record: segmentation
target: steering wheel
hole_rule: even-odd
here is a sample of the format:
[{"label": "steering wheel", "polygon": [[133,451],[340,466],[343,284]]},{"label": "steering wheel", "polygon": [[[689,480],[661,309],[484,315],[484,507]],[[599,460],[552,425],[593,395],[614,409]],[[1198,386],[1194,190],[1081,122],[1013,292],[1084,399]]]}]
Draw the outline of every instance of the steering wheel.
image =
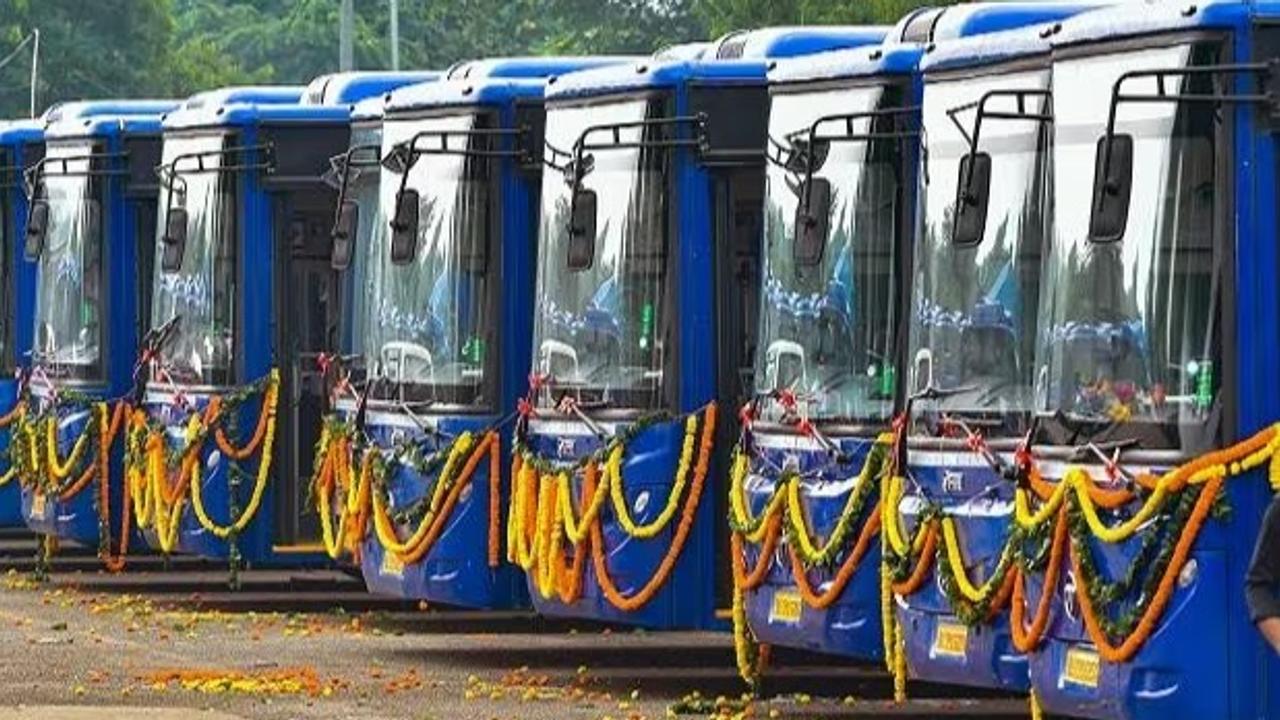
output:
[{"label": "steering wheel", "polygon": [[[435,384],[435,363],[429,349],[419,344],[406,341],[392,341],[384,344],[380,351],[380,361],[386,376],[395,382],[402,383],[408,380],[406,376],[407,370],[414,369],[426,368],[429,381]],[[414,372],[411,377],[416,379],[422,376],[420,372]],[[394,367],[395,371],[390,370]]]}]

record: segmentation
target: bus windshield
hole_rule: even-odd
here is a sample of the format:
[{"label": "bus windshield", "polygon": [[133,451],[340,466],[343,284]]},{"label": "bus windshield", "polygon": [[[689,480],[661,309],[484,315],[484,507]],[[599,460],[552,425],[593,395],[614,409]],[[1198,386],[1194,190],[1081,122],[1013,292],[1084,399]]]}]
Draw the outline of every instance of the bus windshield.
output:
[{"label": "bus windshield", "polygon": [[[767,398],[774,390],[791,389],[811,418],[880,422],[889,418],[893,410],[894,386],[895,308],[899,182],[899,158],[896,140],[818,141],[819,147],[807,147],[809,130],[819,118],[834,112],[855,113],[878,109],[885,95],[883,86],[774,95],[768,131],[784,157],[768,167],[764,223],[765,231],[759,353],[755,368],[755,387],[764,399],[761,416],[779,418],[784,410],[779,402]],[[797,256],[796,223],[808,167],[812,166],[813,183],[830,185],[826,242],[817,256]],[[873,130],[869,118],[855,121],[848,134],[865,134]]]},{"label": "bus windshield", "polygon": [[[591,140],[598,143],[606,137],[623,146],[588,151],[583,158],[578,201],[573,200],[573,170],[543,172],[534,333],[535,371],[547,376],[549,392],[539,400],[545,404],[567,393],[588,402],[632,409],[655,408],[660,403],[669,330],[665,295],[667,247],[667,147],[630,147],[650,138],[655,129],[633,126],[620,130],[616,138],[610,133],[594,133]],[[638,122],[662,115],[666,104],[657,99],[639,97],[601,103],[548,108],[546,127],[548,162],[560,163],[591,126]],[[594,203],[594,237],[570,239],[570,211]]]},{"label": "bus windshield", "polygon": [[[923,119],[927,141],[925,169],[921,174],[921,213],[915,248],[908,359],[916,418],[931,421],[944,416],[981,423],[994,435],[1022,434],[1032,408],[1032,369],[1042,241],[1045,232],[1046,184],[1048,164],[1048,124],[1028,117],[983,119],[977,153],[990,158],[987,212],[981,236],[971,242],[957,243],[952,226],[963,161],[970,151],[969,137],[974,131],[977,102],[991,90],[1047,90],[1049,71],[1034,70],[941,80],[925,85]],[[1017,110],[1015,97],[1003,95],[990,98],[986,112],[1014,114]],[[1025,112],[1039,114],[1050,111],[1044,96],[1027,97]]]},{"label": "bus windshield", "polygon": [[[411,261],[402,264],[392,260],[391,230],[403,168],[383,168],[377,190],[379,201],[370,236],[360,252],[368,252],[365,280],[368,296],[357,332],[370,376],[375,397],[472,407],[486,402],[485,372],[486,360],[494,334],[489,299],[489,265],[485,260],[489,237],[487,159],[472,154],[416,154],[408,171],[406,189],[417,193],[419,206],[416,250]],[[424,131],[467,132],[477,126],[477,115],[464,114],[386,123],[383,132],[383,156],[389,156],[395,146]],[[439,142],[417,144],[439,146]]]},{"label": "bus windshield", "polygon": [[[232,367],[236,287],[237,201],[235,171],[220,169],[228,157],[217,153],[227,146],[228,138],[220,133],[165,138],[162,161],[167,168],[180,157],[203,152],[203,171],[192,171],[192,163],[180,161],[175,172],[163,174],[158,213],[154,294],[152,304],[152,327],[158,327],[177,317],[176,333],[163,350],[162,375],[154,379],[184,384],[221,384],[230,382]],[[180,267],[173,273],[163,270],[166,199],[171,191],[173,206],[187,210],[187,234]]]},{"label": "bus windshield", "polygon": [[[1212,61],[1214,47],[1183,45],[1062,61],[1053,68],[1059,108],[1055,129],[1055,229],[1046,264],[1046,287],[1041,308],[1042,328],[1037,350],[1038,410],[1101,426],[1121,426],[1137,421],[1165,427],[1165,446],[1196,444],[1192,431],[1203,427],[1216,403],[1221,365],[1218,333],[1221,256],[1215,252],[1215,109],[1204,104],[1122,103],[1117,107],[1116,134],[1132,142],[1132,170],[1127,221],[1119,240],[1097,241],[1089,238],[1096,151],[1104,137],[1113,83],[1125,71],[1184,67],[1204,55]],[[1137,78],[1124,84],[1125,93],[1155,94],[1156,78]],[[1179,93],[1180,79],[1165,79],[1168,93]],[[1213,89],[1196,85],[1181,92],[1210,93]]]},{"label": "bus windshield", "polygon": [[92,380],[101,376],[102,316],[104,282],[101,202],[98,191],[101,186],[91,174],[92,162],[87,156],[95,150],[93,144],[50,144],[47,157],[79,158],[61,163],[46,163],[38,196],[48,202],[49,211],[46,236],[37,267],[37,291],[35,315],[35,361],[55,374]]}]

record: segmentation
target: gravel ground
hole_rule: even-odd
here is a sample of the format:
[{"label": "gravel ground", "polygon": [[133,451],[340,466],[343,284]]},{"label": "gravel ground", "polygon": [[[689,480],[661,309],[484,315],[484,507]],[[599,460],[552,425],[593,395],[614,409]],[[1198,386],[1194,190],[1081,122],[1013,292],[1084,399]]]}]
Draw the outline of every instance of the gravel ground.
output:
[{"label": "gravel ground", "polygon": [[[187,708],[178,716],[200,718],[191,708],[249,718],[291,720],[307,718],[532,720],[665,718],[696,690],[704,697],[736,696],[743,690],[734,669],[731,639],[727,633],[649,633],[549,623],[520,615],[437,612],[320,612],[292,614],[200,609],[215,605],[199,595],[165,596],[163,601],[141,595],[104,591],[89,578],[35,586],[21,573],[0,574],[0,717],[60,717],[66,713],[36,706],[66,705],[104,707],[101,717],[143,718],[135,711],[107,713],[105,706]],[[882,699],[890,686],[877,668],[818,664],[809,658],[779,665],[767,688],[773,699],[750,706],[749,717],[804,718],[894,716],[935,717],[959,712],[984,717],[1017,716],[1025,712],[1023,701],[921,701],[895,709]]]}]

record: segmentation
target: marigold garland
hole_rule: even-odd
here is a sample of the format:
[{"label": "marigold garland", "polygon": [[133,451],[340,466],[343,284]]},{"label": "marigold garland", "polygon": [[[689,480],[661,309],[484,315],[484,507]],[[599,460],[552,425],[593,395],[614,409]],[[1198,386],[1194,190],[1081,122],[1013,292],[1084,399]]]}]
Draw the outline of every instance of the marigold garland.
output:
[{"label": "marigold garland", "polygon": [[1053,591],[1057,586],[1062,564],[1062,555],[1066,550],[1067,538],[1066,508],[1062,508],[1055,526],[1049,561],[1045,571],[1043,588],[1030,627],[1025,624],[1026,600],[1026,574],[1021,567],[1015,568],[1010,623],[1013,644],[1019,652],[1028,653],[1036,649],[1040,644],[1047,631],[1051,609],[1055,595]]},{"label": "marigold garland", "polygon": [[[866,502],[876,487],[876,479],[884,467],[886,452],[886,440],[882,437],[873,446],[856,479],[855,484],[835,525],[822,545],[816,546],[809,529],[807,517],[801,498],[801,487],[799,482],[790,482],[786,492],[789,547],[809,566],[828,565],[845,547],[854,522],[863,516]],[[876,524],[878,529],[880,519],[876,517]]]},{"label": "marigold garland", "polygon": [[[909,596],[922,588],[931,567],[937,566],[954,609],[967,622],[982,621],[982,615],[962,612],[957,604],[972,603],[992,613],[1007,600],[1012,607],[1012,635],[1017,650],[1030,653],[1042,642],[1048,623],[1053,591],[1061,576],[1064,552],[1069,555],[1087,633],[1105,661],[1116,663],[1128,662],[1148,640],[1170,600],[1180,572],[1206,520],[1215,511],[1224,481],[1267,463],[1269,485],[1280,491],[1280,426],[1271,426],[1238,444],[1206,454],[1158,476],[1138,475],[1134,483],[1144,496],[1129,489],[1104,487],[1082,467],[1069,467],[1059,483],[1046,482],[1035,465],[1026,468],[1027,485],[1016,488],[1013,527],[995,570],[983,585],[975,586],[966,574],[954,521],[932,509],[920,517],[912,538],[904,534],[898,509],[903,495],[903,478],[894,476],[882,491],[885,561],[881,569],[890,587],[883,599],[886,633],[890,632],[892,595]],[[1108,584],[1098,576],[1086,553],[1089,540],[1112,544],[1127,541],[1140,531],[1152,534],[1143,541],[1145,549],[1154,549],[1161,526],[1176,534],[1176,543],[1148,569],[1155,587],[1138,599],[1133,627],[1105,619],[1096,612],[1097,599],[1129,594],[1133,581],[1132,570],[1119,582]],[[1015,547],[1036,533],[1052,529],[1052,539],[1046,542],[1048,560],[1044,564],[1044,588],[1029,626],[1026,621],[1026,576],[1035,570]],[[1189,487],[1197,493],[1184,524],[1164,512],[1168,503]],[[1104,523],[1100,511],[1114,512],[1137,501],[1137,509],[1115,524]],[[933,550],[938,534],[942,535],[942,551]]]},{"label": "marigold garland", "polygon": [[[408,540],[401,541],[396,533],[395,523],[388,513],[382,491],[372,492],[372,512],[376,537],[386,553],[390,552],[406,564],[418,563],[434,546],[462,492],[470,483],[478,465],[484,459],[493,460],[492,447],[500,442],[497,432],[489,431],[477,443],[471,433],[463,433],[451,445],[445,465],[436,479],[429,504],[417,527]],[[460,462],[463,466],[459,472],[455,470]],[[370,448],[372,454],[380,451]]]},{"label": "marigold garland", "polygon": [[[732,619],[734,635],[735,662],[740,676],[753,689],[757,687],[760,675],[760,662],[761,646],[751,629],[746,614],[745,601],[746,589],[755,573],[746,573],[741,544],[741,534],[733,533],[731,544],[731,560],[733,577],[732,608]],[[763,566],[766,572],[772,559],[771,555],[765,557],[758,567]],[[760,581],[764,574],[762,571]]]},{"label": "marigold garland", "polygon": [[[590,554],[598,584],[607,601],[623,612],[633,612],[651,601],[669,578],[688,538],[703,491],[714,445],[715,404],[707,405],[695,464],[693,458],[698,418],[695,414],[686,419],[681,455],[666,504],[654,520],[639,526],[628,512],[621,466],[628,439],[636,435],[634,426],[618,436],[604,448],[569,467],[557,467],[539,459],[523,447],[517,446],[512,471],[512,484],[507,531],[507,559],[525,570],[539,595],[548,599],[558,594],[562,602],[576,601],[578,594],[561,591],[579,585],[585,559]],[[634,595],[626,596],[618,589],[609,572],[603,537],[601,513],[606,500],[612,500],[613,514],[622,530],[635,539],[651,539],[670,526],[679,510],[679,519],[666,553],[650,578]],[[584,475],[580,498],[575,503],[573,476],[580,470]],[[572,549],[573,559],[568,568],[564,558],[565,540]],[[692,469],[692,483],[686,479]]]},{"label": "marigold garland", "polygon": [[[254,486],[248,503],[238,515],[230,518],[228,524],[219,524],[210,517],[204,505],[202,484],[200,478],[200,462],[192,463],[192,476],[190,484],[192,506],[196,519],[204,529],[216,537],[225,540],[244,531],[256,516],[265,493],[272,463],[276,428],[276,419],[279,391],[279,372],[273,369],[265,390],[258,424],[265,427],[260,449],[260,453]],[[215,431],[215,435],[223,428],[219,426]]]},{"label": "marigold garland", "polygon": [[873,540],[880,530],[880,510],[877,506],[865,523],[856,543],[825,590],[820,594],[814,590],[807,576],[807,571],[799,554],[793,545],[787,545],[791,562],[793,577],[801,597],[809,607],[819,610],[829,608],[843,593],[859,566],[861,561],[870,548]]},{"label": "marigold garland", "polygon": [[[794,472],[784,472],[777,480],[761,513],[753,516],[746,496],[745,481],[749,468],[747,454],[739,447],[735,448],[731,469],[729,494],[731,543],[735,605],[744,604],[746,594],[763,584],[773,563],[775,547],[784,526],[793,581],[802,600],[808,607],[819,610],[830,607],[844,592],[881,529],[879,507],[875,507],[861,524],[858,538],[851,548],[849,540],[855,522],[864,517],[867,501],[879,485],[878,479],[884,468],[890,435],[878,437],[857,475],[837,522],[824,541],[814,540],[802,499],[800,476]],[[755,654],[755,637],[749,626],[745,611],[736,607],[733,615],[735,643],[740,675],[752,687],[758,680],[758,665],[749,661]],[[828,566],[847,549],[844,559],[822,592],[815,590],[808,576],[809,569]],[[745,571],[744,542],[756,546],[756,566],[749,572]]]},{"label": "marigold garland", "polygon": [[[273,369],[265,379],[224,394],[211,396],[202,411],[192,411],[186,419],[181,447],[170,449],[165,426],[150,419],[145,410],[124,408],[113,425],[123,424],[126,428],[125,469],[126,507],[131,507],[139,529],[154,531],[158,548],[165,554],[175,551],[179,542],[182,517],[189,499],[195,520],[208,532],[219,539],[232,541],[247,528],[259,512],[270,476],[276,428],[279,392],[279,373]],[[204,502],[202,474],[203,454],[210,437],[231,465],[231,472],[239,472],[236,463],[259,455],[253,490],[248,504],[239,511],[232,507],[229,523],[222,525],[213,520]],[[260,391],[262,396],[257,425],[262,430],[244,448],[234,448],[226,438],[226,424],[246,400]]]},{"label": "marigold garland", "polygon": [[680,520],[667,551],[653,574],[641,588],[630,596],[622,595],[609,573],[601,523],[597,522],[591,525],[591,550],[595,575],[601,589],[607,600],[618,609],[624,612],[633,612],[643,607],[657,594],[673,570],[691,531],[712,456],[716,421],[716,406],[713,402],[706,408],[703,432],[693,483],[689,490]]},{"label": "marigold garland", "polygon": [[[0,417],[0,430],[8,427],[23,418],[27,411],[27,404],[25,400],[19,399],[10,410]],[[6,486],[18,476],[19,464],[11,461],[9,469],[0,475],[0,488]],[[10,441],[12,443],[12,433]]]},{"label": "marigold garland", "polygon": [[[1161,579],[1156,593],[1142,615],[1137,628],[1119,643],[1113,643],[1102,628],[1088,592],[1082,583],[1078,582],[1076,592],[1087,632],[1102,658],[1110,663],[1124,663],[1132,659],[1154,631],[1161,615],[1171,599],[1178,578],[1203,524],[1208,517],[1224,480],[1222,477],[1212,477],[1200,493],[1188,525],[1179,538],[1175,548],[1173,560]],[[1073,571],[1078,575],[1081,571],[1078,551],[1073,547],[1070,552]]]},{"label": "marigold garland", "polygon": [[56,412],[46,419],[45,426],[47,436],[46,449],[47,456],[46,464],[50,477],[55,481],[61,481],[67,478],[75,466],[79,464],[88,446],[89,437],[92,431],[92,422],[87,422],[84,428],[73,443],[72,448],[65,460],[60,460],[58,456],[58,420]]},{"label": "marigold garland", "polygon": [[97,502],[99,517],[99,558],[109,572],[121,572],[125,567],[131,533],[131,503],[127,495],[121,500],[121,527],[117,552],[113,555],[111,549],[110,514],[110,451],[124,418],[132,412],[127,402],[119,401],[109,416],[105,404],[99,403],[95,408],[99,424],[99,435],[98,454],[95,464],[98,469],[98,483],[99,491]]},{"label": "marigold garland", "polygon": [[5,428],[12,424],[27,412],[27,402],[21,398],[16,401],[14,405],[0,417],[0,429]]},{"label": "marigold garland", "polygon": [[675,477],[665,505],[656,518],[645,525],[637,525],[632,517],[625,497],[621,466],[622,462],[621,446],[615,448],[606,464],[606,480],[609,490],[615,517],[630,537],[641,539],[651,539],[664,530],[676,513],[686,484],[697,431],[698,419],[696,415],[690,415],[685,422],[685,431]]}]

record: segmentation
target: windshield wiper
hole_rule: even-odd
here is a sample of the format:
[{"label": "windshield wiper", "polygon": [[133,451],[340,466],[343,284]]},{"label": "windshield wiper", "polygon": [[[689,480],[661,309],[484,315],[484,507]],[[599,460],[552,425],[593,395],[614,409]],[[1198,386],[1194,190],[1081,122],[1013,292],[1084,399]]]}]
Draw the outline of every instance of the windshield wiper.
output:
[{"label": "windshield wiper", "polygon": [[139,382],[143,371],[152,361],[159,359],[163,350],[173,339],[177,335],[182,318],[181,314],[174,314],[169,320],[159,326],[149,329],[142,339],[140,345],[140,351],[135,363],[132,374],[133,385],[129,394],[134,398],[136,404],[142,401],[143,383]]},{"label": "windshield wiper", "polygon": [[949,388],[940,388],[931,385],[924,388],[911,396],[908,401],[922,400],[927,401],[931,401],[948,398],[977,390],[980,386],[975,384],[959,386]]}]

